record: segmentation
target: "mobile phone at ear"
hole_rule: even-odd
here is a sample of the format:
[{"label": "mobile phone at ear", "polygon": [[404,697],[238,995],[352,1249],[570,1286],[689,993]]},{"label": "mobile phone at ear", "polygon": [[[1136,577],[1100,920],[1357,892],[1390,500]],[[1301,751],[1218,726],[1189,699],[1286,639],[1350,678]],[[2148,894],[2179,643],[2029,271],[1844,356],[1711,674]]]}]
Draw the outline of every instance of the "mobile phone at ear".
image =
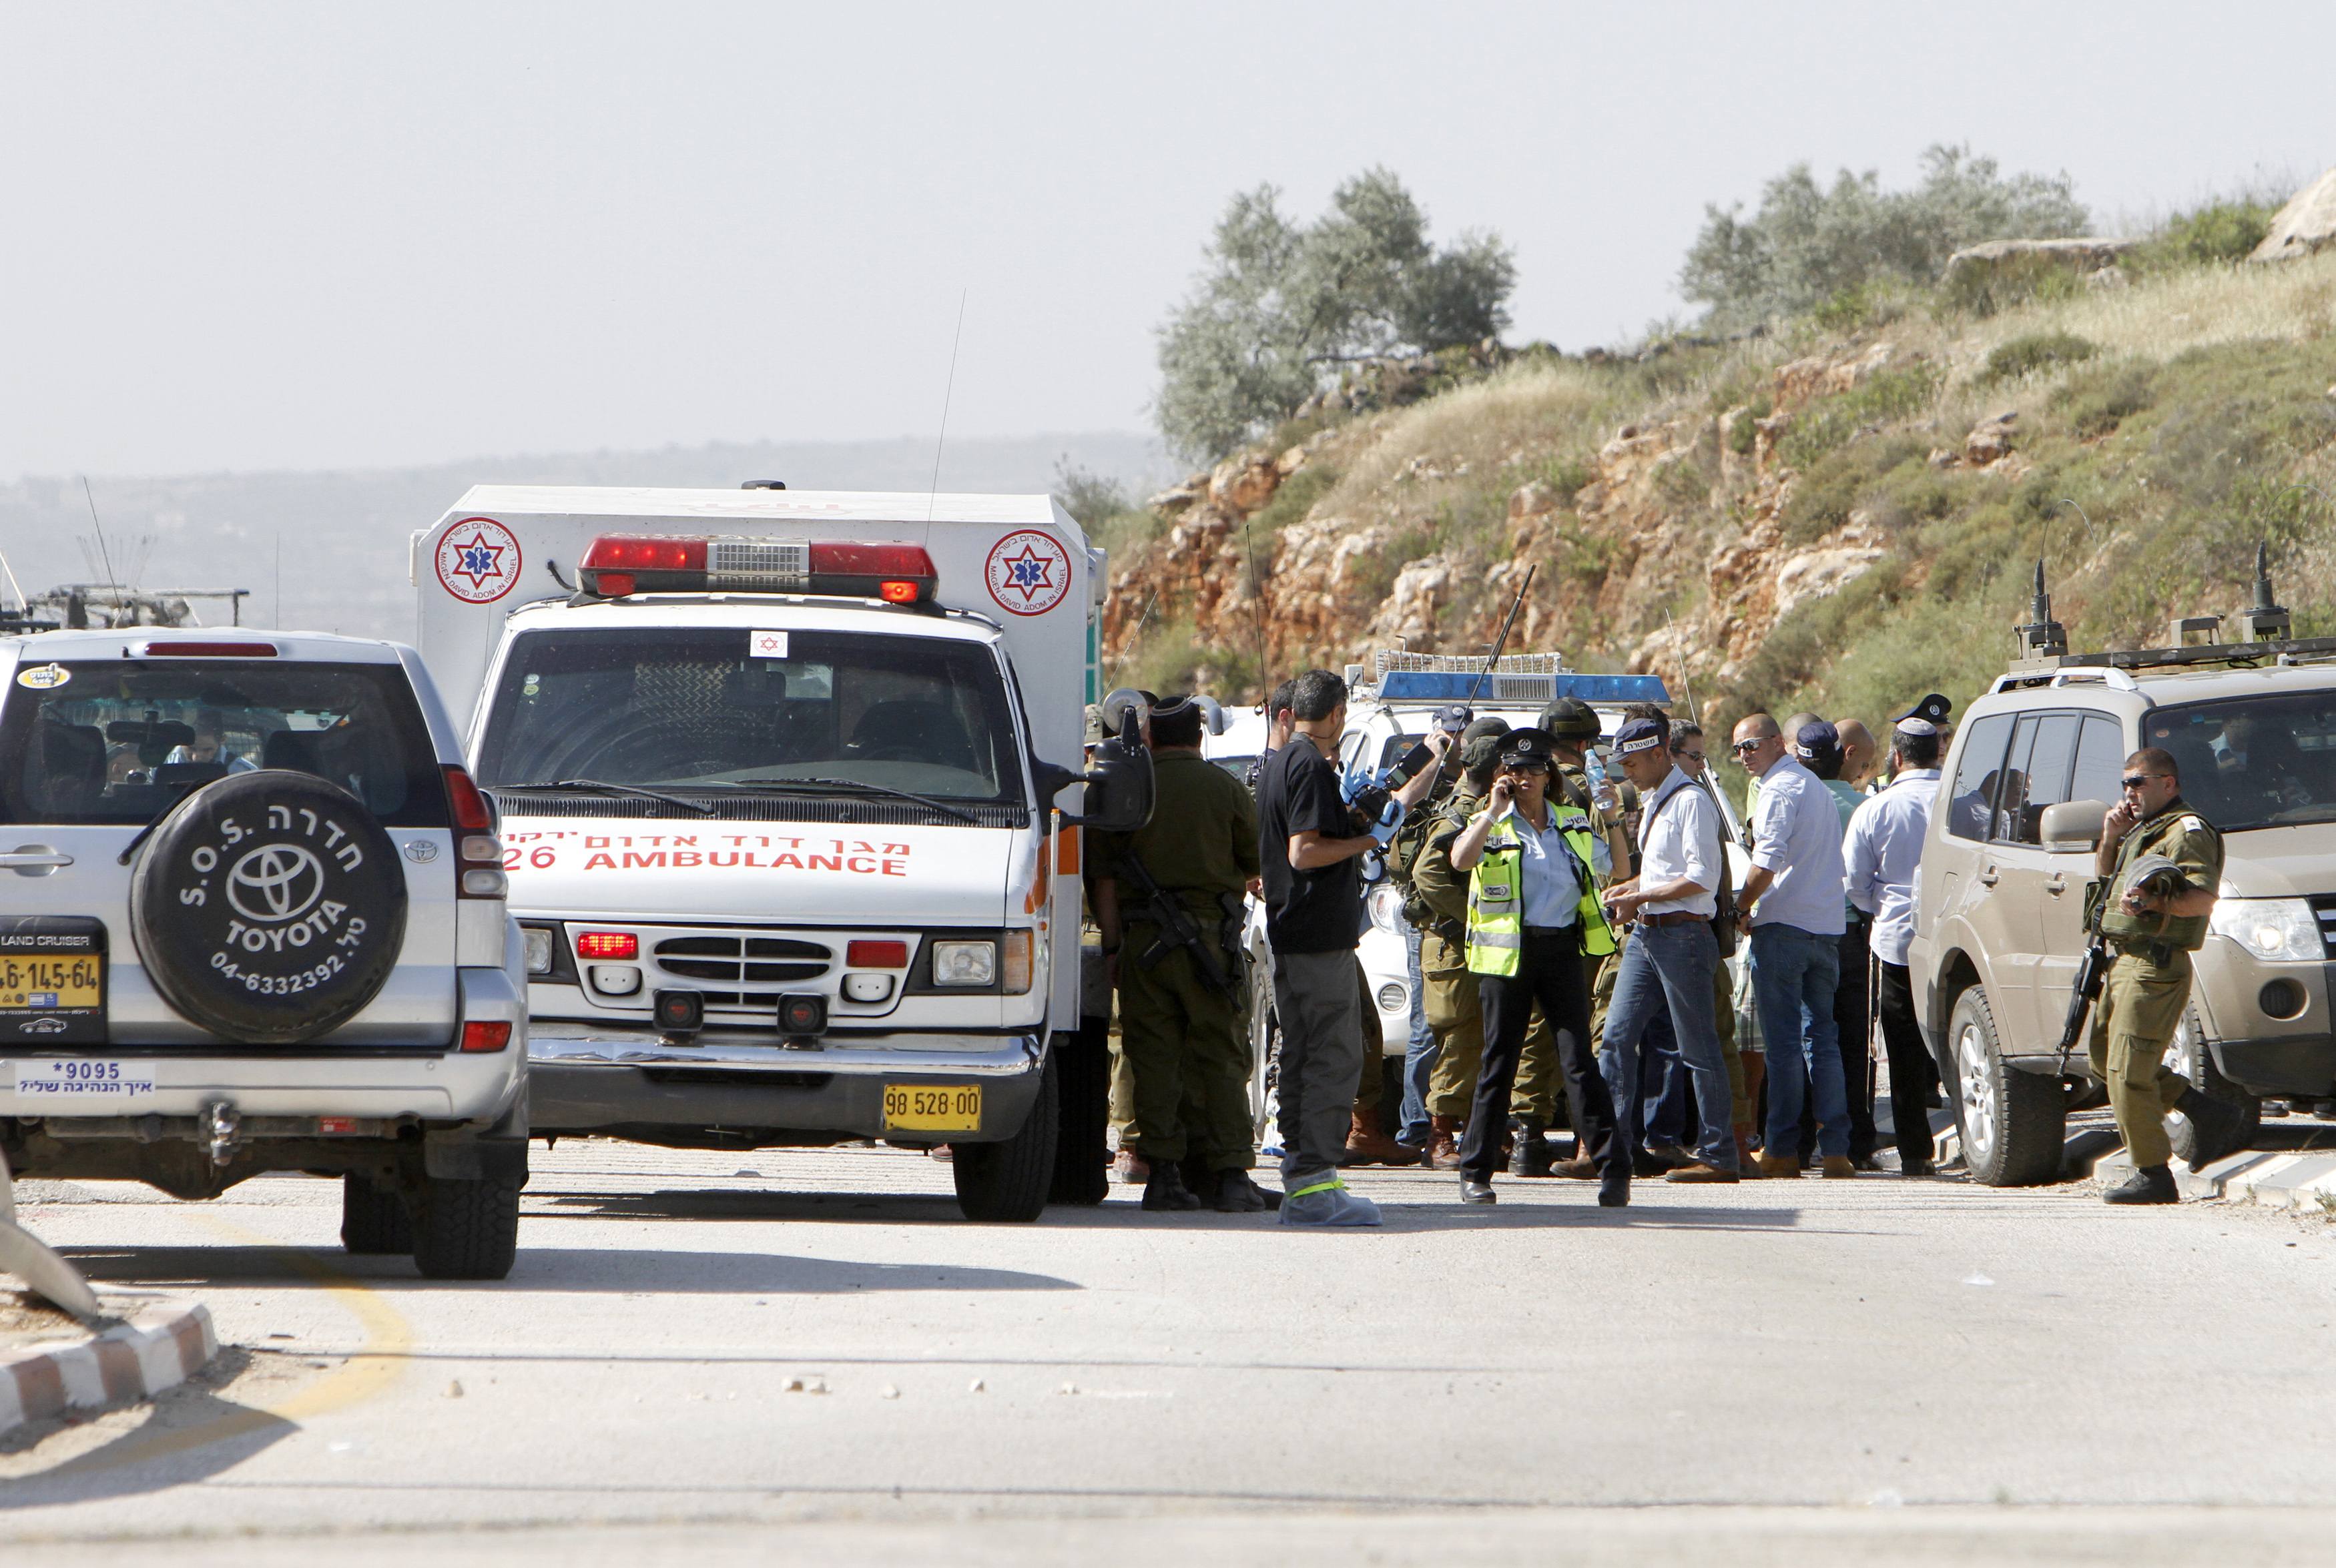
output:
[{"label": "mobile phone at ear", "polygon": [[1416,777],[1432,764],[1435,755],[1433,749],[1424,740],[1416,744],[1399,759],[1393,771],[1393,778],[1399,781],[1407,781]]}]

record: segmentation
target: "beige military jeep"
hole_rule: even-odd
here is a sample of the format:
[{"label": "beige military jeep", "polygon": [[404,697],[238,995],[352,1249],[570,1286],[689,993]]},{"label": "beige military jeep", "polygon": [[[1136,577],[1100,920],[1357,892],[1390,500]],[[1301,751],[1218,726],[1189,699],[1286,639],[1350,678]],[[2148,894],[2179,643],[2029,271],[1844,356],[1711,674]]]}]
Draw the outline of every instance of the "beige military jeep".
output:
[{"label": "beige military jeep", "polygon": [[[2081,1040],[2062,1066],[2058,1049],[2086,935],[2085,915],[2103,816],[2118,795],[2123,759],[2144,745],[2162,748],[2175,758],[2185,801],[2224,834],[2226,868],[2186,1018],[2168,1050],[2168,1063],[2207,1092],[2244,1105],[2252,1123],[2263,1096],[2326,1097],[2336,1091],[2336,1023],[2331,1021],[2336,953],[2336,639],[2294,640],[2263,579],[2253,609],[2235,616],[2236,641],[2212,642],[2222,617],[2182,620],[2163,649],[2070,655],[2043,594],[2041,570],[2020,658],[1962,717],[1948,755],[1923,852],[1910,972],[1926,1038],[1949,1091],[1971,1172],[1990,1186],[2034,1184],[2059,1178],[2066,1109],[2092,1087]],[[2167,1121],[2178,1154],[2191,1152],[2191,1128],[2177,1116]]]}]

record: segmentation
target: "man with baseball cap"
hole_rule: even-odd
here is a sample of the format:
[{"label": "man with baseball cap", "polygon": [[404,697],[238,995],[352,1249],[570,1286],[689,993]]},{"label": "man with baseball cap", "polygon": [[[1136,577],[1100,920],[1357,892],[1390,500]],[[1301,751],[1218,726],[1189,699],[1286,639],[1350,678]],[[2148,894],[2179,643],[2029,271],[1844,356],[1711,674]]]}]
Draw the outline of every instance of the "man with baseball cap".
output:
[{"label": "man with baseball cap", "polygon": [[[1946,699],[1929,696],[1893,721],[1890,784],[1862,803],[1850,821],[1844,851],[1847,897],[1870,920],[1871,947],[1876,968],[1874,997],[1889,1066],[1893,1134],[1903,1176],[1930,1176],[1934,1147],[1928,1118],[1938,1079],[1920,1031],[1907,961],[1914,924],[1915,879],[1941,775]],[[1935,702],[1936,718],[1925,711]]]},{"label": "man with baseball cap", "polygon": [[[1757,1167],[1763,1176],[1798,1176],[1800,1170],[1798,1125],[1805,1098],[1814,1093],[1823,1175],[1842,1178],[1854,1176],[1834,1002],[1839,981],[1839,940],[1845,927],[1842,835],[1838,809],[1814,773],[1792,755],[1774,718],[1765,712],[1749,715],[1737,725],[1732,749],[1759,783],[1753,821],[1752,863],[1739,902],[1750,929],[1752,983],[1765,1046],[1769,1089],[1766,1137]],[[1815,742],[1825,739],[1813,726],[1803,729]]]}]

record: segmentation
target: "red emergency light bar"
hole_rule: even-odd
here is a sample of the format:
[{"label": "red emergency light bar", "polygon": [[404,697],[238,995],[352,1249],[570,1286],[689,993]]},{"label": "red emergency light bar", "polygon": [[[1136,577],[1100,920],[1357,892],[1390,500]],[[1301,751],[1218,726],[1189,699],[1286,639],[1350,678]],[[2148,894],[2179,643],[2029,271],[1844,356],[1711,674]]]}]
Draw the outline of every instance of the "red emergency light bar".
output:
[{"label": "red emergency light bar", "polygon": [[158,641],[146,643],[140,651],[142,657],[179,656],[183,657],[277,657],[279,650],[273,644],[261,643],[208,641]]},{"label": "red emergency light bar", "polygon": [[877,542],[602,535],[589,546],[578,570],[585,593],[611,599],[651,592],[759,591],[867,597],[901,605],[930,604],[937,591],[937,573],[924,547],[896,541]]}]

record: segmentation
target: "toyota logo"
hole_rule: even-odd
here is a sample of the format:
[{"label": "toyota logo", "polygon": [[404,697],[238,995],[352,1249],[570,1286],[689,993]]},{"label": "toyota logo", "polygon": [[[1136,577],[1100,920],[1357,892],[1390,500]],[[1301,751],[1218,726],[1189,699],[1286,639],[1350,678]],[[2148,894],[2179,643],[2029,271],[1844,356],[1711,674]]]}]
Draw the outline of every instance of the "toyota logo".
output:
[{"label": "toyota logo", "polygon": [[325,871],[317,857],[306,847],[293,844],[276,844],[253,848],[238,860],[229,873],[227,892],[229,903],[242,917],[256,924],[279,923],[299,917],[319,900],[325,889]]}]

